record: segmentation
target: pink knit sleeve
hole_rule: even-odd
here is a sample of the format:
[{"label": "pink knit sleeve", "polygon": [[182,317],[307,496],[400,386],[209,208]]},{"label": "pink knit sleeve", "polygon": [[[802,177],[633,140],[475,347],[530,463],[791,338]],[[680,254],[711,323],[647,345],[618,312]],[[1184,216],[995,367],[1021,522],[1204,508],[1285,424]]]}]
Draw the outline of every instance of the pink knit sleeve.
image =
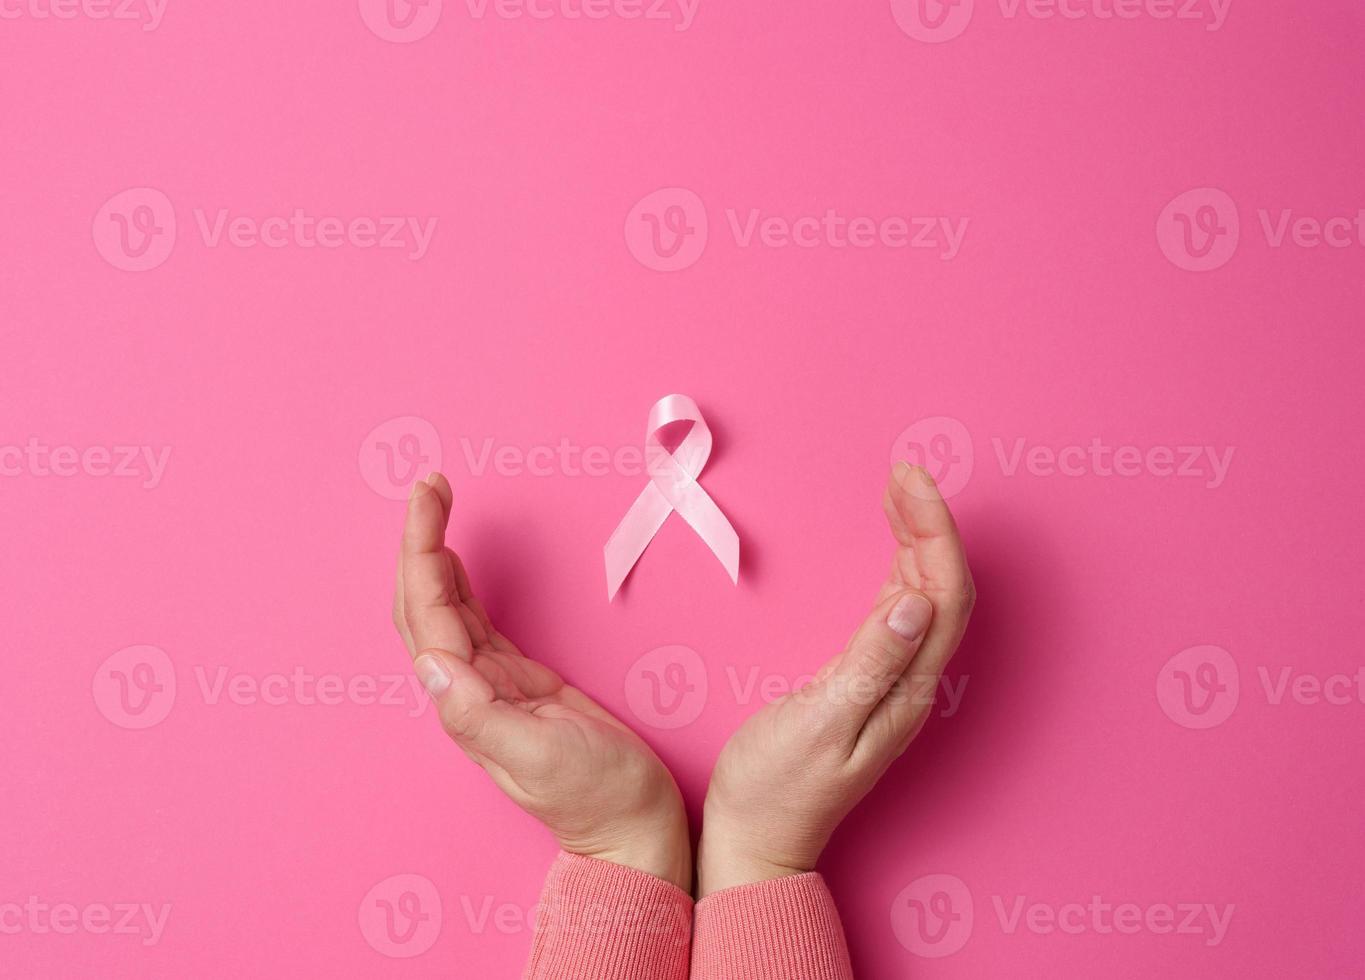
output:
[{"label": "pink knit sleeve", "polygon": [[524,975],[525,980],[687,980],[693,909],[692,898],[676,886],[644,872],[581,856],[561,854],[551,867],[542,896],[530,960]]},{"label": "pink knit sleeve", "polygon": [[852,980],[853,976],[844,932],[833,898],[819,873],[807,873],[726,889],[709,895],[696,905],[691,980]]}]

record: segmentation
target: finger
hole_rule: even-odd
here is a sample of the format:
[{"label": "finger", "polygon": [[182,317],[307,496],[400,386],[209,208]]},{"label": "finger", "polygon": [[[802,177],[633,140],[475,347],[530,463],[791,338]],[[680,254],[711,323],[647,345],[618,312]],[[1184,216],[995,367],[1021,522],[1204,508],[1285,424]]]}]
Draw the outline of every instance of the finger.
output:
[{"label": "finger", "polygon": [[[393,621],[411,657],[415,655],[416,651],[411,632],[408,626],[404,610],[404,549],[400,546],[397,562],[397,568],[395,578],[395,588],[392,613]],[[426,479],[429,485],[432,477],[437,474],[433,474]],[[445,511],[448,515],[448,506]]]},{"label": "finger", "polygon": [[[459,612],[474,645],[479,646],[494,641],[496,633],[480,601],[473,595],[468,574],[459,555],[447,546],[445,550],[450,568],[449,574],[459,601]],[[447,527],[453,504],[453,489],[442,473],[434,472],[426,480],[441,502],[444,521]]]},{"label": "finger", "polygon": [[446,650],[468,661],[472,653],[470,638],[458,607],[458,596],[444,542],[447,514],[439,491],[427,483],[417,482],[409,502],[402,547],[403,617],[410,632],[413,651],[431,648]]},{"label": "finger", "polygon": [[903,754],[927,722],[933,704],[934,686],[924,683],[925,678],[907,673],[893,691],[877,706],[860,733],[853,752],[855,762],[861,759],[873,764],[887,765]]},{"label": "finger", "polygon": [[916,658],[872,711],[863,726],[853,753],[880,759],[893,759],[902,754],[927,720],[935,701],[940,675],[919,672]]},{"label": "finger", "polygon": [[902,571],[923,577],[925,591],[949,590],[962,591],[971,580],[959,533],[952,515],[935,482],[924,468],[911,466],[903,461],[896,464],[891,473],[883,500],[883,507],[898,545],[916,560],[910,566],[903,566]]},{"label": "finger", "polygon": [[[474,648],[486,645],[517,652],[512,646],[496,634],[479,600],[471,594],[467,577],[459,558],[454,551],[447,547],[445,553],[449,567],[448,578],[455,582],[461,602],[455,605]],[[411,656],[415,655],[416,649],[405,615],[403,597],[403,556],[401,548],[397,564],[396,582],[393,603],[393,621]]]},{"label": "finger", "polygon": [[403,605],[403,557],[402,550],[400,547],[397,563],[392,616],[395,627],[403,640],[411,657],[416,654],[411,634],[406,621]]},{"label": "finger", "polygon": [[423,686],[437,707],[443,728],[451,738],[476,757],[488,760],[512,774],[529,771],[544,756],[543,745],[547,722],[528,710],[500,699],[488,679],[467,662],[441,649],[424,649],[414,662],[414,668]]},{"label": "finger", "polygon": [[462,619],[476,648],[489,644],[500,649],[504,646],[496,642],[498,635],[479,599],[473,595],[468,576],[461,559],[455,551],[447,547],[446,554],[450,569],[450,575],[457,593]]},{"label": "finger", "polygon": [[430,473],[425,481],[432,490],[436,492],[437,496],[441,503],[442,511],[443,526],[448,523],[453,501],[453,490],[448,480],[439,472]]},{"label": "finger", "polygon": [[822,683],[819,694],[840,728],[856,737],[870,715],[910,666],[933,618],[933,607],[922,593],[906,590],[879,603],[855,634],[834,668]]},{"label": "finger", "polygon": [[883,593],[908,587],[922,591],[934,605],[934,617],[914,665],[917,673],[940,674],[960,643],[975,601],[975,588],[956,524],[934,481],[924,469],[901,462],[894,466],[884,498],[884,509],[898,545],[894,570]]}]

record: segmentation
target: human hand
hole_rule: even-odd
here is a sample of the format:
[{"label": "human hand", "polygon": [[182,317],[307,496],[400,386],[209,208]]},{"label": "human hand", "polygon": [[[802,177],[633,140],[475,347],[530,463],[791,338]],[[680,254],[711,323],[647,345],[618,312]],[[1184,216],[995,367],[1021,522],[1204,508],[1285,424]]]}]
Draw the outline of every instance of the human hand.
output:
[{"label": "human hand", "polygon": [[905,750],[926,722],[940,675],[960,642],[975,600],[975,590],[953,518],[927,471],[901,462],[893,468],[883,503],[897,547],[890,575],[881,588],[876,606],[842,653],[828,661],[809,685],[757,711],[730,739],[717,761],[705,802],[703,831],[698,857],[699,898],[721,889],[812,870],[835,828]]},{"label": "human hand", "polygon": [[494,628],[471,588],[461,560],[444,542],[452,501],[451,486],[439,473],[416,485],[408,506],[394,600],[394,622],[415,661],[415,670],[437,707],[444,730],[513,801],[547,827],[565,851],[636,868],[691,891],[692,859],[685,812],[675,781],[653,751],[623,723],[548,668],[523,656],[514,644]]}]

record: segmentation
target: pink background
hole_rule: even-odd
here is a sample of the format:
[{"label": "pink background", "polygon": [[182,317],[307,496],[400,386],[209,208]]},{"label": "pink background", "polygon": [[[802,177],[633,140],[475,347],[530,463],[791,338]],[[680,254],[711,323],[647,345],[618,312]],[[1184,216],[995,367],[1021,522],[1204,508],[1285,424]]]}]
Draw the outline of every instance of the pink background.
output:
[{"label": "pink background", "polygon": [[[2,455],[6,683],[0,696],[0,975],[515,977],[531,940],[516,918],[535,902],[553,845],[446,741],[410,689],[399,704],[261,702],[203,691],[200,675],[401,677],[410,665],[387,619],[401,505],[387,498],[371,432],[395,417],[424,420],[457,492],[452,538],[502,629],[637,725],[675,770],[695,816],[715,752],[757,702],[738,704],[730,676],[800,676],[839,648],[870,603],[890,551],[877,500],[888,463],[918,419],[948,417],[963,488],[953,497],[982,598],[951,678],[966,689],[839,832],[823,867],[842,908],[859,977],[1338,977],[1361,970],[1365,704],[1271,698],[1257,672],[1354,676],[1362,667],[1360,448],[1365,247],[1272,246],[1257,211],[1328,219],[1365,209],[1365,16],[1352,0],[1290,6],[1234,0],[1218,31],[1206,20],[1039,17],[981,0],[961,36],[929,44],[901,30],[911,4],[701,3],[694,22],[508,18],[449,0],[428,35],[405,45],[380,39],[352,3],[169,3],[160,23],[34,17],[29,0],[11,0],[0,26],[0,411],[2,447],[169,447],[160,482],[104,474],[97,462],[61,478],[9,450]],[[461,439],[510,447],[639,445],[651,402],[674,390],[696,397],[718,440],[702,482],[740,530],[744,562],[738,588],[682,522],[671,518],[615,603],[607,604],[600,547],[643,484],[642,476],[473,474]],[[193,214],[437,217],[429,251],[206,246]],[[727,208],[788,217],[940,215],[970,219],[959,255],[908,248],[740,247]],[[1006,931],[994,909],[1021,896],[1056,910],[1070,902],[1235,905],[1226,936]],[[1001,465],[1019,438],[1032,445],[1233,448],[1226,479],[1050,474]],[[657,188],[686,188],[704,205],[710,236],[693,265],[672,273],[644,267],[628,246],[627,215]],[[952,956],[921,957],[900,940],[904,891],[926,875],[952,875],[975,900],[972,933]],[[111,197],[151,187],[172,201],[178,236],[163,265],[136,273],[107,262]],[[710,690],[690,725],[651,728],[632,711],[649,651],[676,644],[696,652]],[[1163,208],[1202,187],[1235,201],[1241,239],[1220,269],[1183,269]],[[1219,725],[1186,728],[1162,665],[1205,644],[1226,650],[1241,696]],[[160,936],[55,931],[5,905],[171,905]],[[162,650],[163,720],[142,730],[119,726],[113,676],[148,646]],[[375,888],[397,887],[421,900],[427,952],[394,958],[375,940]],[[499,928],[481,913],[519,907]]]}]

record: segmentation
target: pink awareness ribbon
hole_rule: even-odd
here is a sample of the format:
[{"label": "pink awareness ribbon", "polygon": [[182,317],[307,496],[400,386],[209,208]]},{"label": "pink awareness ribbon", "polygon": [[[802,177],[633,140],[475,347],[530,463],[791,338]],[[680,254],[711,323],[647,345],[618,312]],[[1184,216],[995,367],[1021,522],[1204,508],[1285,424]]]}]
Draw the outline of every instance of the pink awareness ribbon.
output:
[{"label": "pink awareness ribbon", "polygon": [[[675,511],[691,526],[721,562],[733,582],[737,583],[739,566],[739,540],[733,525],[697,481],[712,451],[712,434],[695,402],[689,396],[674,394],[660,399],[650,410],[645,440],[646,469],[651,481],[639,494],[604,546],[609,601],[613,599],[639,558],[671,512]],[[684,439],[672,453],[665,449],[658,435],[666,425],[687,420],[693,424]]]}]

